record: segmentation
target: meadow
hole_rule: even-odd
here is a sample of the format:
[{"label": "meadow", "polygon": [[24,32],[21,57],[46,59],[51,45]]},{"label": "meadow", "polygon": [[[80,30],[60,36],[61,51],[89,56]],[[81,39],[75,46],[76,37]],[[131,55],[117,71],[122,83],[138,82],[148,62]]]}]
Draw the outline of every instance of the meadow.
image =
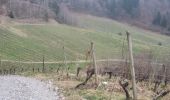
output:
[{"label": "meadow", "polygon": [[[145,52],[149,53],[151,51],[156,56],[164,55],[162,57],[168,56],[170,49],[170,37],[165,36],[158,33],[156,33],[123,23],[116,22],[116,21],[103,18],[96,17],[88,15],[79,15],[77,18],[78,25],[74,26],[70,26],[62,24],[55,23],[49,24],[23,24],[19,23],[13,24],[4,24],[0,25],[0,49],[1,59],[8,60],[12,60],[19,61],[17,60],[26,61],[41,61],[43,56],[45,56],[46,61],[59,61],[63,60],[63,45],[65,48],[66,56],[68,60],[85,59],[85,55],[90,47],[90,42],[94,41],[97,59],[106,59],[108,58],[113,59],[117,59],[121,58],[122,54],[122,47],[126,53],[127,49],[126,36],[126,31],[130,32],[132,36],[133,40],[133,46],[134,54],[139,54],[137,53]],[[125,45],[123,47],[123,41]]]}]

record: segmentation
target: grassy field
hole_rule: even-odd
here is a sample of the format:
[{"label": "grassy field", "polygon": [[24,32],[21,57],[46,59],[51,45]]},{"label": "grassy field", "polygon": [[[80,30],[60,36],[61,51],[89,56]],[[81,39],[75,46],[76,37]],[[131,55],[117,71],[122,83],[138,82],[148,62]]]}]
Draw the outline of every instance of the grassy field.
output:
[{"label": "grassy field", "polygon": [[[55,24],[34,24],[36,25],[28,24],[8,24],[0,25],[0,51],[1,59],[15,60],[30,61],[41,61],[44,55],[46,61],[55,61],[63,59],[63,51],[62,47],[65,46],[66,55],[68,60],[85,59],[85,54],[90,47],[90,43],[92,40],[95,44],[95,47],[97,59],[116,58],[121,58],[122,46],[126,30],[133,34],[132,35],[134,45],[133,49],[136,54],[144,51],[148,52],[151,51],[157,56],[161,55],[170,56],[166,54],[170,54],[170,37],[165,36],[145,30],[132,26],[107,19],[92,16],[84,15],[77,16],[78,27],[69,26],[61,24],[53,23]],[[162,43],[162,46],[159,46],[158,43]]]}]

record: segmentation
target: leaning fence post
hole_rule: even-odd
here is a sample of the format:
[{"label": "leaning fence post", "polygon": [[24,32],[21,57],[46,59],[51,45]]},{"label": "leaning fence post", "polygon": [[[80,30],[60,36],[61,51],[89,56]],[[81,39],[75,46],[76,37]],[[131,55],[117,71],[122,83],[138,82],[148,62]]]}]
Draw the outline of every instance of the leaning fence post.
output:
[{"label": "leaning fence post", "polygon": [[133,54],[132,45],[132,41],[131,36],[129,32],[126,32],[127,36],[128,45],[129,53],[129,54],[130,59],[129,57],[130,61],[131,77],[132,79],[133,93],[133,99],[136,100],[137,100],[137,94],[136,85],[135,74],[134,63]]},{"label": "leaning fence post", "polygon": [[95,70],[95,80],[96,86],[98,83],[98,71],[96,61],[96,59],[94,47],[94,43],[92,42],[91,41],[92,52],[93,64],[93,66]]}]

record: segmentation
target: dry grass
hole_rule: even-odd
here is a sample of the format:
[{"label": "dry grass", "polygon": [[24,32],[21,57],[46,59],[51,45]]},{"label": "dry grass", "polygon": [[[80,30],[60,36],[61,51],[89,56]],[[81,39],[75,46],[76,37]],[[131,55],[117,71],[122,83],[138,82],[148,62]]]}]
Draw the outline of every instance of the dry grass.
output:
[{"label": "dry grass", "polygon": [[[80,80],[84,80],[82,79],[77,80],[75,75],[73,77],[74,73],[71,77],[67,78],[64,76],[59,75],[54,73],[48,73],[44,74],[37,74],[33,76],[38,79],[48,81],[46,80],[51,80],[55,86],[59,87],[61,91],[60,92],[64,94],[66,100],[123,100],[125,99],[125,95],[122,89],[119,85],[118,82],[119,78],[113,78],[110,80],[109,81],[106,77],[102,77],[101,76],[100,81],[101,82],[97,89],[90,87],[93,83],[95,81],[91,80],[90,80],[86,86],[82,86],[84,87],[79,89],[74,89],[74,87],[82,81],[78,81]],[[141,82],[137,84],[138,98],[140,100],[151,100],[154,95],[154,93],[149,87],[148,83],[146,82]],[[162,100],[168,100],[168,99],[170,96],[170,95],[166,95]],[[128,88],[129,88],[130,92],[131,96],[132,95],[131,84],[130,84]],[[107,82],[107,84],[102,84],[103,82]],[[153,87],[153,86],[154,85],[150,86]],[[83,78],[82,76],[81,78]]]}]

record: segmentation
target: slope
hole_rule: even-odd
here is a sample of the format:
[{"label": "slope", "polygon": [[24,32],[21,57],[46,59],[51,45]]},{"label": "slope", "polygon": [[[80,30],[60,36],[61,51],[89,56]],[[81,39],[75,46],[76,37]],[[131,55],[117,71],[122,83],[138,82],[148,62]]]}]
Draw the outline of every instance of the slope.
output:
[{"label": "slope", "polygon": [[[49,61],[55,61],[63,59],[63,46],[65,46],[66,55],[68,60],[85,59],[85,54],[90,46],[90,42],[92,41],[95,43],[95,47],[97,59],[116,58],[121,58],[122,48],[123,41],[125,37],[125,32],[128,31],[132,34],[134,46],[134,53],[137,54],[143,51],[153,51],[156,56],[165,55],[161,57],[169,56],[170,52],[170,37],[158,34],[132,26],[124,23],[120,23],[109,19],[96,17],[88,15],[82,15],[78,14],[77,17],[78,27],[75,27],[56,23],[50,24],[6,24],[0,25],[0,49],[1,59],[15,60],[30,61],[41,61],[43,56],[45,56],[45,59]],[[162,46],[159,45],[161,42]]]}]

